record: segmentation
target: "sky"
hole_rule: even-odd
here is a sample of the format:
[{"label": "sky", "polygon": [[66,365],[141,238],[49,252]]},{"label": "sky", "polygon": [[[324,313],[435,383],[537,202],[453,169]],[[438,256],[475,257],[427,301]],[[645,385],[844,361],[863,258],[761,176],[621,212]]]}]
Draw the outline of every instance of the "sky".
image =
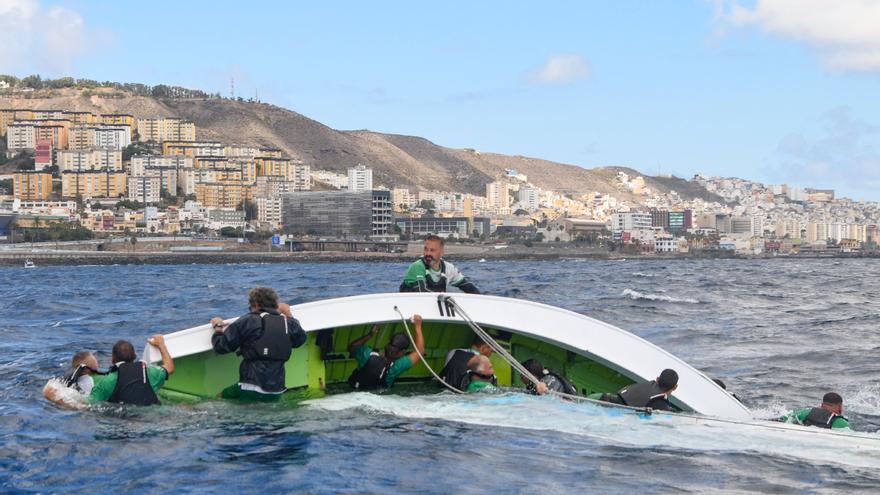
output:
[{"label": "sky", "polygon": [[806,0],[554,1],[542,2],[474,1],[416,2],[409,1],[163,2],[0,0],[0,73],[49,77],[69,76],[112,81],[178,85],[229,95],[233,77],[236,95],[281,105],[337,129],[361,129],[420,136],[445,146],[543,158],[585,167],[628,166],[647,174],[734,176],[775,184],[836,189],[839,196],[880,201],[880,0]]}]

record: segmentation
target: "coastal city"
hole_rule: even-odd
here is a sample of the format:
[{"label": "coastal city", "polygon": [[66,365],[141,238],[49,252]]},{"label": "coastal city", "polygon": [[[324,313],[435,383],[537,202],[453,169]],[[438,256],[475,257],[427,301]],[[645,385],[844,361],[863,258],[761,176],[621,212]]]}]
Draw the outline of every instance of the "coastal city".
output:
[{"label": "coastal city", "polygon": [[0,493],[73,493],[104,485],[129,493],[478,494],[803,493],[876,495],[880,486],[880,289],[880,51],[880,0],[741,0],[564,2],[112,2],[89,0],[0,0],[0,381]]},{"label": "coastal city", "polygon": [[[834,190],[801,188],[782,184],[767,185],[743,179],[695,175],[689,182],[705,193],[689,197],[651,187],[643,176],[618,170],[613,182],[620,194],[598,192],[576,195],[542,189],[511,167],[485,185],[484,196],[458,191],[419,190],[374,181],[371,163],[340,164],[348,173],[319,169],[276,148],[200,139],[197,124],[174,116],[142,116],[21,107],[0,109],[0,145],[4,162],[16,161],[18,169],[0,177],[0,238],[9,243],[147,236],[212,236],[294,244],[301,241],[371,241],[376,243],[406,241],[434,234],[464,242],[538,244],[569,243],[605,246],[633,254],[734,253],[740,255],[871,252],[877,249],[880,204],[836,197]],[[194,97],[182,88],[162,89],[172,97]],[[5,95],[29,90],[0,81]],[[115,89],[96,87],[89,92]]]}]

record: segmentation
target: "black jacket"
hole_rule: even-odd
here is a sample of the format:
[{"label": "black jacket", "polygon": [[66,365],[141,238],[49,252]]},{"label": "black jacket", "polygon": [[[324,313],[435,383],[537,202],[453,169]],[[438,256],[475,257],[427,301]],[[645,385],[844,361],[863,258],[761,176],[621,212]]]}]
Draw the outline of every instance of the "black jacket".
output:
[{"label": "black jacket", "polygon": [[[215,333],[212,337],[212,347],[219,354],[234,352],[255,342],[261,337],[263,325],[259,313],[249,313],[242,316],[226,328],[223,333]],[[240,383],[257,385],[267,392],[280,392],[285,390],[285,377],[284,368],[285,362],[259,359],[244,359],[240,366]],[[306,335],[296,318],[287,318],[291,346],[296,349],[306,342]],[[270,314],[278,315],[278,310],[263,310]]]}]

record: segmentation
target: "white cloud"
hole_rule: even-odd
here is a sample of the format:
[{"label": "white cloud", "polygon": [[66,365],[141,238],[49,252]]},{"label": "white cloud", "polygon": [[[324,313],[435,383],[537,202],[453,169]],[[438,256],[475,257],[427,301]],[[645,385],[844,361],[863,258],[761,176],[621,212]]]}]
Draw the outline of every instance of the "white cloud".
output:
[{"label": "white cloud", "polygon": [[586,59],[582,56],[577,54],[557,54],[549,57],[543,66],[530,74],[529,81],[533,84],[545,85],[560,84],[566,84],[586,79],[589,75],[589,71]]},{"label": "white cloud", "polygon": [[813,136],[806,136],[802,133],[795,133],[784,137],[777,147],[779,167],[775,171],[780,179],[788,181],[821,187],[825,185],[840,187],[867,198],[878,200],[877,193],[880,182],[880,151],[877,147],[880,127],[857,119],[848,107],[838,107],[825,112],[820,119],[822,131]]},{"label": "white cloud", "polygon": [[75,59],[85,54],[94,48],[107,42],[107,32],[89,32],[81,15],[74,10],[57,6],[44,7],[39,0],[0,0],[0,72],[22,75],[40,72],[66,74],[72,70]]},{"label": "white cloud", "polygon": [[874,0],[759,0],[751,6],[742,6],[738,0],[716,1],[716,17],[727,25],[735,27],[756,27],[769,34],[806,43],[816,49],[820,56],[829,67],[841,70],[870,71],[880,71],[880,1]]}]

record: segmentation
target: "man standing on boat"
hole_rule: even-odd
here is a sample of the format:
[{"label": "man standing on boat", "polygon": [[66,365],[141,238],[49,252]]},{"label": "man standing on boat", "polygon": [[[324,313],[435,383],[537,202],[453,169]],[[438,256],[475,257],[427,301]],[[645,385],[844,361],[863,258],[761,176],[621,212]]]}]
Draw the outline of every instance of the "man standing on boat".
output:
[{"label": "man standing on boat", "polygon": [[842,415],[843,411],[843,399],[839,394],[832,392],[824,394],[820,407],[806,408],[796,410],[789,414],[780,418],[780,421],[808,426],[813,426],[830,429],[851,429],[849,421]]},{"label": "man standing on boat", "polygon": [[226,325],[220,317],[213,317],[210,322],[215,331],[212,340],[212,347],[219,355],[237,351],[243,358],[239,371],[239,382],[224,389],[221,393],[221,398],[261,401],[265,402],[278,400],[285,391],[285,363],[290,357],[293,349],[305,344],[306,335],[298,321],[290,315],[289,305],[279,303],[276,291],[266,287],[258,287],[251,290],[249,294],[250,312],[240,317],[233,323]]},{"label": "man standing on boat", "polygon": [[451,263],[442,259],[444,248],[444,241],[440,236],[430,235],[425,239],[423,256],[411,264],[405,275],[400,287],[400,292],[446,292],[448,284],[458,288],[466,293],[480,294],[479,289],[471,282]]}]

